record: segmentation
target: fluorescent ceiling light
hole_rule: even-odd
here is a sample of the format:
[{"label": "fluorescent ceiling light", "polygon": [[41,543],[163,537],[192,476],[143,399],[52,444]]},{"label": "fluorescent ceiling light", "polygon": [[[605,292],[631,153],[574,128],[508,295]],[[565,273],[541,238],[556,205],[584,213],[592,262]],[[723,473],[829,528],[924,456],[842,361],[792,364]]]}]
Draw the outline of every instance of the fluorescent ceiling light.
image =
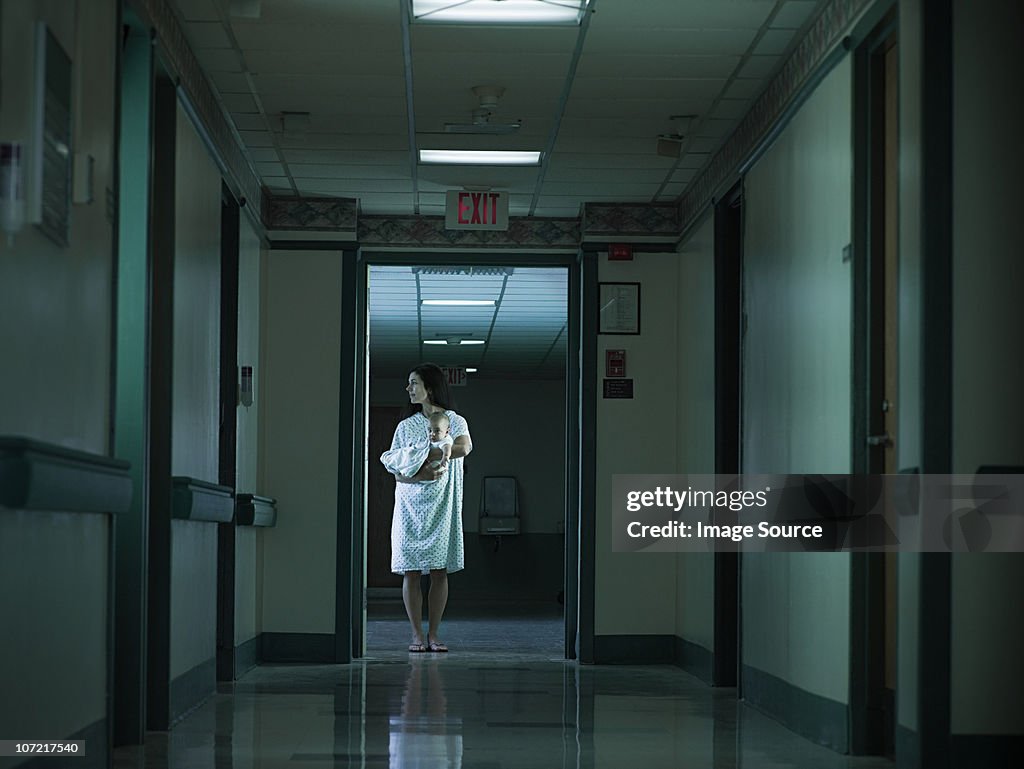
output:
[{"label": "fluorescent ceiling light", "polygon": [[441,339],[435,339],[433,340],[423,340],[423,344],[434,345],[447,345],[447,340]]},{"label": "fluorescent ceiling light", "polygon": [[461,24],[554,24],[573,25],[579,23],[590,0],[411,0],[413,19],[418,22]]},{"label": "fluorescent ceiling light", "polygon": [[460,342],[461,345],[480,345],[485,344],[485,340],[467,340],[465,339]]},{"label": "fluorescent ceiling light", "polygon": [[540,165],[541,151],[496,151],[474,150],[434,150],[420,149],[419,154],[420,163],[428,164],[485,165],[519,165],[523,166]]},{"label": "fluorescent ceiling light", "polygon": [[421,301],[423,305],[442,306],[495,306],[495,300],[472,300],[450,299],[425,299]]},{"label": "fluorescent ceiling light", "polygon": [[476,373],[479,369],[475,368],[468,367],[465,369],[467,373]]}]

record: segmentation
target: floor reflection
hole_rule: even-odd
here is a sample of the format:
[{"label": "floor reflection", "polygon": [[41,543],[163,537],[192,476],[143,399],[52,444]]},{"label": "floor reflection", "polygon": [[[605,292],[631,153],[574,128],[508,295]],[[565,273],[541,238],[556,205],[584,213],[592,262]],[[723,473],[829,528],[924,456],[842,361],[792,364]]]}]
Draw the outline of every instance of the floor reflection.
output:
[{"label": "floor reflection", "polygon": [[808,741],[737,700],[735,689],[712,688],[672,666],[583,666],[528,647],[526,630],[517,631],[508,620],[490,627],[465,621],[462,629],[453,622],[445,639],[454,650],[449,654],[408,654],[405,643],[382,643],[368,658],[349,665],[265,665],[249,671],[238,682],[219,685],[217,692],[167,733],[148,733],[145,746],[115,749],[114,769],[317,769],[349,767],[405,769],[682,769],[892,769],[885,759],[841,755]]},{"label": "floor reflection", "polygon": [[441,662],[435,655],[411,656],[405,690],[401,702],[401,715],[389,718],[389,769],[422,769],[439,767],[462,769],[463,748],[462,719],[448,713]]}]

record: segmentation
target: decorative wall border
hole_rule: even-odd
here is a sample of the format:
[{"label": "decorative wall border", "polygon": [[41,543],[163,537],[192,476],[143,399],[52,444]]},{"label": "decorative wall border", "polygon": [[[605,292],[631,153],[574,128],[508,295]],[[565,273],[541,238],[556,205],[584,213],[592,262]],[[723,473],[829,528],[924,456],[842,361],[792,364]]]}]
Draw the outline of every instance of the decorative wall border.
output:
[{"label": "decorative wall border", "polygon": [[148,19],[169,61],[177,80],[198,120],[202,123],[201,130],[212,144],[225,173],[236,186],[239,194],[257,212],[263,212],[263,186],[250,165],[222,111],[214,93],[204,74],[170,5],[168,0],[135,0],[134,4]]},{"label": "decorative wall border", "polygon": [[676,203],[632,204],[624,203],[584,203],[582,220],[582,233],[584,238],[607,236],[658,236],[677,237],[680,233],[680,206]]},{"label": "decorative wall border", "polygon": [[360,216],[358,224],[358,242],[365,247],[410,248],[444,248],[467,249],[494,248],[529,248],[549,250],[577,250],[580,242],[580,225],[578,219],[534,218],[511,218],[508,231],[473,231],[445,229],[445,219],[441,217],[415,216]]},{"label": "decorative wall border", "polygon": [[268,230],[295,230],[345,232],[356,233],[359,216],[358,211],[358,200],[349,198],[304,198],[267,196],[263,213],[263,220]]},{"label": "decorative wall border", "polygon": [[712,201],[714,195],[733,180],[741,167],[753,154],[809,79],[822,65],[832,51],[849,31],[855,20],[876,0],[833,0],[824,9],[765,90],[742,119],[738,127],[686,191],[679,202],[681,230],[685,231]]}]

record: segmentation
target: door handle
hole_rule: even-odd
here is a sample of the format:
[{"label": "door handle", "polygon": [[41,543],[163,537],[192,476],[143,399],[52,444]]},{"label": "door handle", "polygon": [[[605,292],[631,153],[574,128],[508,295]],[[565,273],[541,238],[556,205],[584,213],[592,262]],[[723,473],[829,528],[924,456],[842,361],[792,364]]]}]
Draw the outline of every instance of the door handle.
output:
[{"label": "door handle", "polygon": [[880,435],[871,435],[867,437],[867,444],[870,446],[874,446],[893,447],[893,442],[888,433],[884,433]]}]

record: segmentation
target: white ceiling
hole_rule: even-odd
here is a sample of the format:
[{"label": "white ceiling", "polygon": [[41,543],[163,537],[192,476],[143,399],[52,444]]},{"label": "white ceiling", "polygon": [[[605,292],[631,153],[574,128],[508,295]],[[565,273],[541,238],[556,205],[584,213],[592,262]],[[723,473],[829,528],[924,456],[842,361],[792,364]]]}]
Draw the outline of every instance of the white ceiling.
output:
[{"label": "white ceiling", "polygon": [[[358,198],[363,214],[442,215],[445,190],[477,185],[511,192],[511,216],[577,216],[584,201],[645,203],[675,201],[745,113],[821,5],[821,0],[593,0],[589,24],[566,27],[471,27],[411,23],[407,47],[403,40],[403,0],[174,0],[187,37],[263,183],[272,195]],[[417,148],[550,149],[540,168],[430,167],[414,163]],[[494,84],[505,89],[491,122],[523,122],[516,136],[443,134],[444,123],[468,123],[479,103],[471,88]],[[656,154],[657,136],[678,132],[674,115],[693,115],[678,160]],[[285,132],[281,118],[286,112],[309,112],[309,128]],[[232,15],[232,6],[259,7],[258,19]]]},{"label": "white ceiling", "polygon": [[[480,378],[550,379],[563,377],[566,369],[568,276],[566,268],[489,267],[442,267],[372,266],[369,275],[369,335],[371,376],[404,378],[415,365],[427,360],[443,366],[476,367]],[[421,304],[423,299],[467,299],[495,301],[492,307],[440,307]],[[425,345],[423,340],[483,340],[483,345]]]},{"label": "white ceiling", "polygon": [[[257,174],[271,195],[357,198],[362,214],[443,215],[445,191],[470,186],[509,191],[511,216],[577,217],[584,202],[652,203],[677,201],[744,115],[820,9],[824,0],[592,0],[588,23],[567,27],[478,27],[410,23],[407,46],[402,32],[407,0],[174,0],[184,32]],[[566,271],[517,268],[509,276],[433,276],[413,273],[409,267],[378,267],[370,279],[370,350],[373,376],[404,377],[418,361],[479,367],[481,377],[561,378],[565,367]],[[521,168],[421,166],[415,162],[416,150],[427,148],[546,150],[541,167]],[[443,133],[445,123],[470,123],[479,102],[471,89],[482,84],[505,88],[491,121],[523,124],[516,135],[488,136]],[[418,298],[495,298],[497,306],[484,309],[423,307]],[[657,155],[657,137],[686,127],[679,159]],[[455,335],[487,341],[481,346],[426,346],[422,340]],[[308,127],[285,131],[282,113],[309,113]],[[233,14],[241,5],[260,10],[256,19]],[[693,115],[691,122],[671,120],[676,115]]]}]

